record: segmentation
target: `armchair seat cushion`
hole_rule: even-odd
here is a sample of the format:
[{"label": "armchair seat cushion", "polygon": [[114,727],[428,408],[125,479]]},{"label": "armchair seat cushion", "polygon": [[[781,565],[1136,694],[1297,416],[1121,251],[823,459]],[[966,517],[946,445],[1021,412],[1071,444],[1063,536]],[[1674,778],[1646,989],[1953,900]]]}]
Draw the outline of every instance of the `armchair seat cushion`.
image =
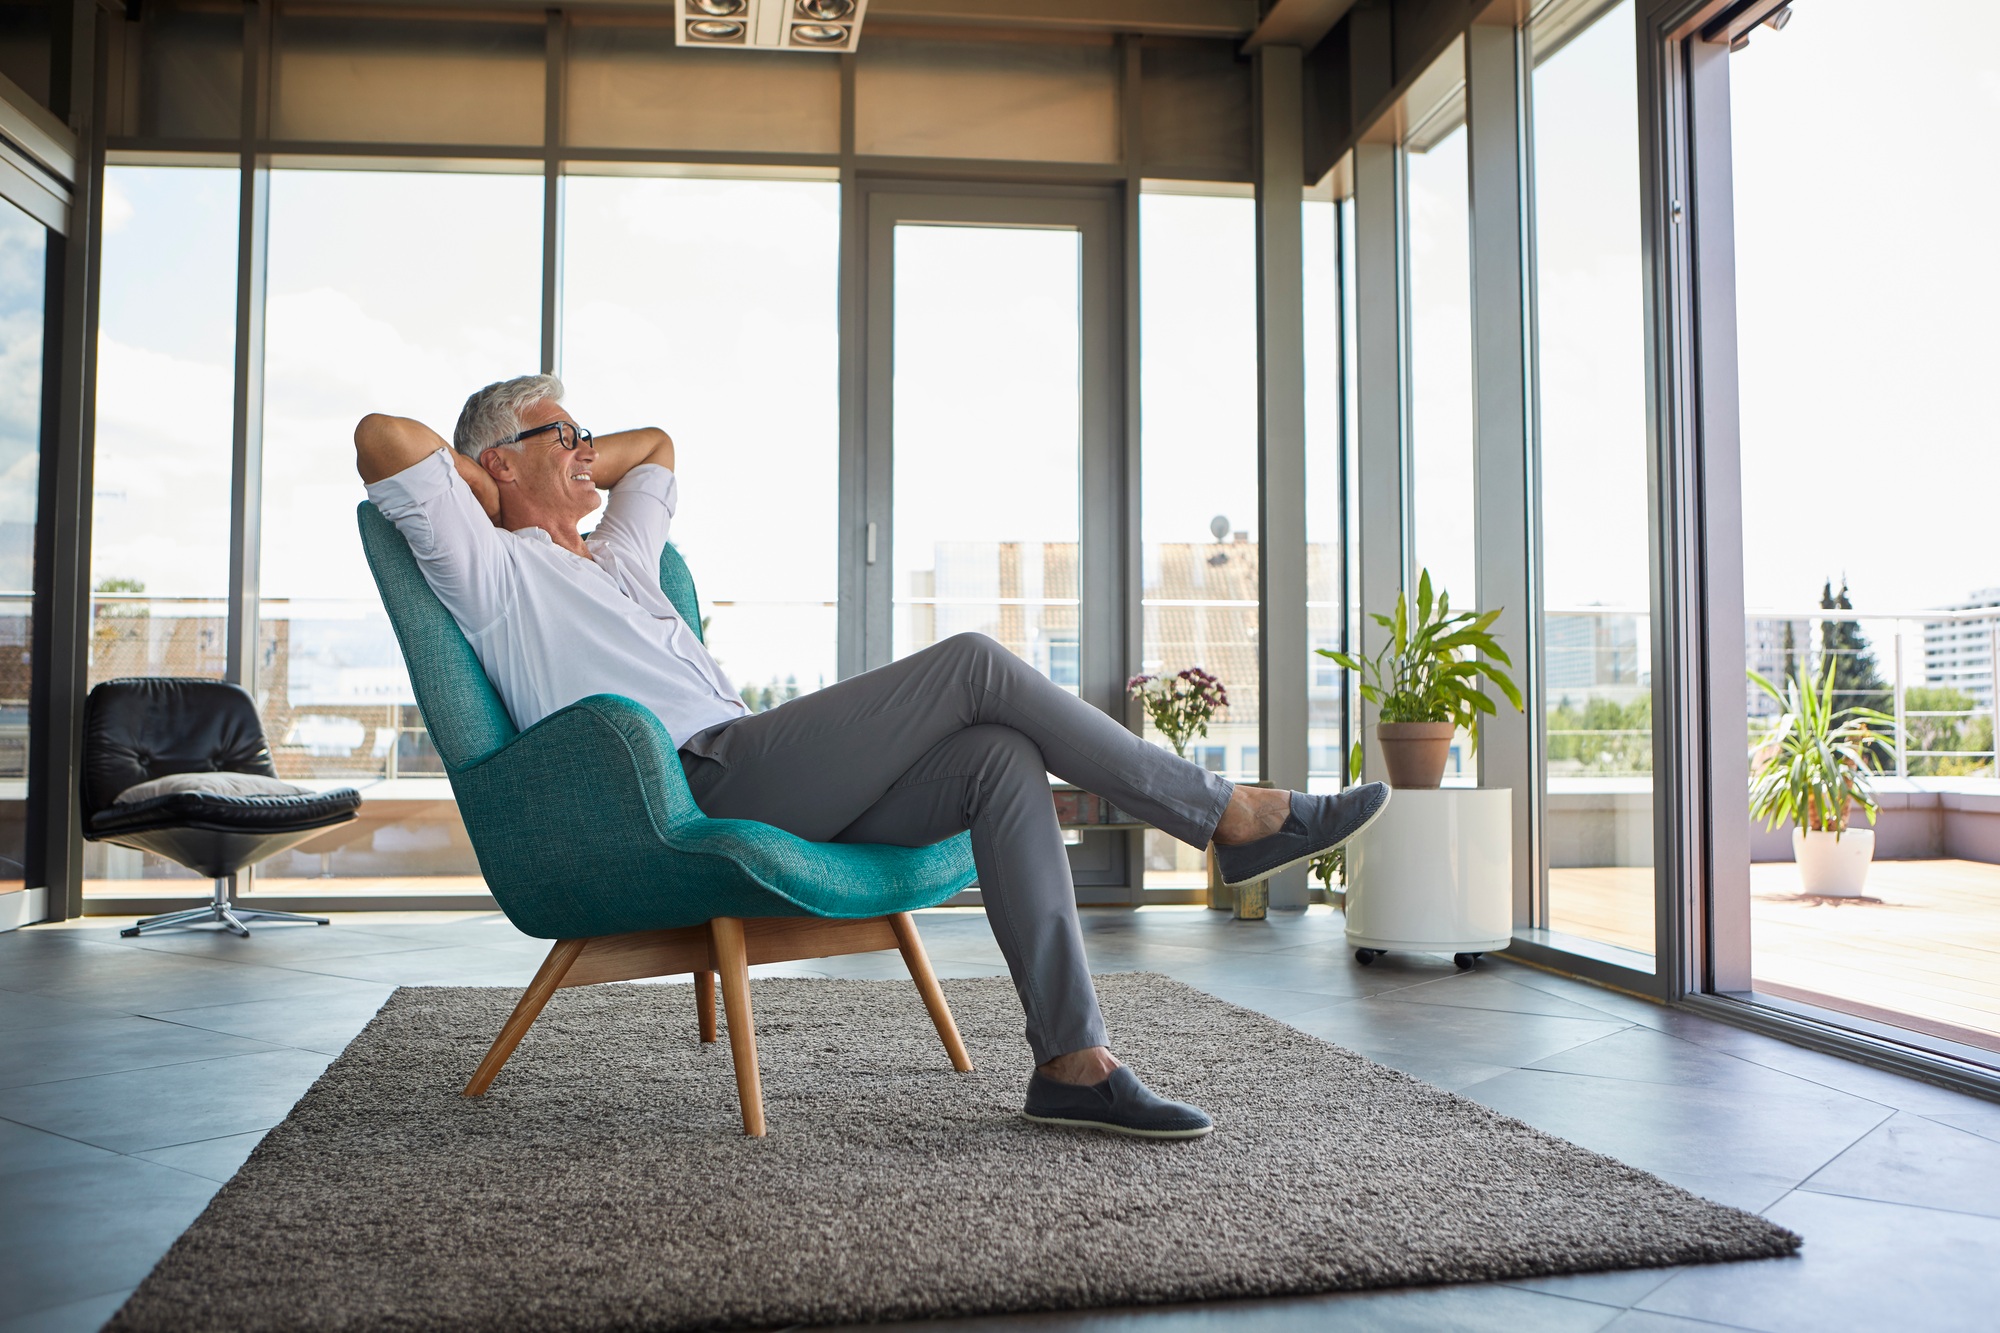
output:
[{"label": "armchair seat cushion", "polygon": [[289,833],[334,825],[349,820],[362,802],[359,792],[345,788],[327,792],[287,796],[237,796],[198,791],[178,792],[110,806],[94,813],[86,823],[85,836],[95,839],[167,828],[180,828],[229,833]]}]

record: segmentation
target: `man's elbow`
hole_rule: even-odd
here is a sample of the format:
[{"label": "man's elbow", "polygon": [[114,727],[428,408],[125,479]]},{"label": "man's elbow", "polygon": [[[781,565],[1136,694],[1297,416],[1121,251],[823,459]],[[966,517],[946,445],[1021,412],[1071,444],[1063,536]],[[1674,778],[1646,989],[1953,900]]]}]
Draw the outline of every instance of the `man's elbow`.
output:
[{"label": "man's elbow", "polygon": [[354,432],[358,470],[364,482],[370,484],[398,472],[425,452],[416,432],[412,429],[416,424],[406,419],[380,413],[369,413],[358,422]]},{"label": "man's elbow", "polygon": [[660,428],[649,427],[644,429],[647,445],[646,460],[664,467],[671,471],[675,464],[674,442],[669,434]]}]

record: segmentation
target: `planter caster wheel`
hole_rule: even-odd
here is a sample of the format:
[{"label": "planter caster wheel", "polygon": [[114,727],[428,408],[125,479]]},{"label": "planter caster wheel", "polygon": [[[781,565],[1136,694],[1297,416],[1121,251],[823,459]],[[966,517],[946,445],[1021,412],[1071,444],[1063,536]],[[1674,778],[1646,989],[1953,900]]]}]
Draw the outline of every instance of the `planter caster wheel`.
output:
[{"label": "planter caster wheel", "polygon": [[1461,971],[1471,970],[1482,955],[1477,953],[1467,953],[1461,952],[1455,954],[1453,960],[1456,967]]},{"label": "planter caster wheel", "polygon": [[1378,958],[1382,956],[1387,951],[1377,949],[1357,948],[1355,952],[1356,961],[1364,966],[1370,965]]}]

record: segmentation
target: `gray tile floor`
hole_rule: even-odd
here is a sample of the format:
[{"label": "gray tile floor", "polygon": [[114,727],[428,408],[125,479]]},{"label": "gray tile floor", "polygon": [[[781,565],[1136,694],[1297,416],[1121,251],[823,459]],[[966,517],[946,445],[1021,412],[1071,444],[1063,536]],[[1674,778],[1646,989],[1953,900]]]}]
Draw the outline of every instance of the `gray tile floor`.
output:
[{"label": "gray tile floor", "polygon": [[[2000,1107],[1500,960],[1462,975],[1442,956],[1391,956],[1364,970],[1343,946],[1339,916],[1323,909],[1246,924],[1197,910],[1089,911],[1084,922],[1098,969],[1162,971],[1725,1202],[1760,1211],[1808,1238],[1797,1260],[1194,1307],[949,1322],[931,1328],[1160,1333],[1313,1329],[1783,1330],[2000,1328]],[[490,914],[351,915],[326,928],[267,926],[247,940],[192,931],[121,941],[114,922],[31,928],[0,936],[0,1333],[95,1329],[398,984],[522,984],[546,949]],[[942,975],[992,975],[1002,966],[981,913],[926,913],[921,927]],[[893,955],[867,955],[760,970],[850,976],[903,975]]]}]

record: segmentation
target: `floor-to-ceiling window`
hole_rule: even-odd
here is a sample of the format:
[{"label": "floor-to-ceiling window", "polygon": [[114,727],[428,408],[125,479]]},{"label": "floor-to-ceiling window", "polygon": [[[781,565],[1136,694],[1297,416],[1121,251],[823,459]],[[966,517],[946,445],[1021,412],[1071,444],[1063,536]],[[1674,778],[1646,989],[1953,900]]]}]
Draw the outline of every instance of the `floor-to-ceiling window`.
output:
[{"label": "floor-to-ceiling window", "polygon": [[[236,220],[240,176],[233,167],[111,166],[104,168],[102,291],[98,311],[96,484],[91,503],[89,683],[125,676],[223,676],[228,635],[230,462],[236,345]],[[132,879],[186,879],[207,889],[208,881],[165,857],[95,841],[84,845],[84,891],[129,891]]]},{"label": "floor-to-ceiling window", "polygon": [[1082,441],[1080,354],[1082,261],[1079,232],[1066,228],[899,224],[894,228],[893,453],[893,652],[899,658],[962,631],[987,633],[1072,692],[1079,688],[1079,495]]},{"label": "floor-to-ceiling window", "polygon": [[1641,966],[1654,949],[1650,575],[1638,102],[1632,0],[1622,0],[1592,15],[1573,6],[1548,10],[1561,21],[1531,24],[1534,266],[1542,570],[1546,771],[1547,928],[1617,949],[1614,959]]},{"label": "floor-to-ceiling window", "polygon": [[[1353,251],[1351,199],[1308,199],[1303,206],[1304,338],[1306,377],[1306,508],[1308,639],[1310,648],[1340,650],[1347,644],[1343,631],[1349,600],[1343,583],[1348,565],[1341,545],[1349,529],[1342,519],[1350,454],[1346,445],[1353,437]],[[1346,676],[1333,662],[1315,653],[1308,661],[1308,785],[1314,790],[1337,790],[1347,778]]]},{"label": "floor-to-ceiling window", "polygon": [[[1156,676],[1198,666],[1223,680],[1230,705],[1189,748],[1187,757],[1231,778],[1259,778],[1258,527],[1255,207],[1247,192],[1180,193],[1166,184],[1140,198],[1142,670]],[[1195,887],[1207,883],[1201,853],[1156,832],[1147,833],[1146,883],[1153,888]]]},{"label": "floor-to-ceiling window", "polygon": [[291,780],[363,788],[361,820],[265,865],[262,882],[323,875],[392,888],[403,881],[477,889],[477,866],[437,756],[428,743],[401,658],[361,551],[354,511],[363,494],[354,469],[352,431],[362,414],[379,411],[420,419],[448,439],[466,395],[489,382],[537,370],[540,358],[543,187],[540,175],[286,170],[271,173],[263,481],[262,604],[256,688],[278,772]]},{"label": "floor-to-ceiling window", "polygon": [[[1476,603],[1473,515],[1475,495],[1469,178],[1464,103],[1464,48],[1462,40],[1454,44],[1420,79],[1409,101],[1411,124],[1403,143],[1408,322],[1406,363],[1412,574],[1428,570],[1434,589],[1448,594],[1454,607],[1470,610]],[[1471,738],[1461,733],[1454,741],[1445,782],[1470,785],[1475,779]]]},{"label": "floor-to-ceiling window", "polygon": [[661,178],[576,174],[565,179],[560,369],[573,413],[600,432],[654,424],[674,436],[681,497],[671,536],[696,575],[710,648],[752,709],[767,708],[831,682],[836,677],[837,573],[839,184],[831,181]]},{"label": "floor-to-ceiling window", "polygon": [[34,667],[32,653],[35,528],[38,516],[43,394],[43,355],[48,239],[46,228],[9,203],[0,202],[0,370],[5,377],[4,407],[0,407],[0,892],[24,887],[30,725],[29,706]]},{"label": "floor-to-ceiling window", "polygon": [[[1993,236],[2000,205],[2000,101],[2000,9],[1981,0],[1908,0],[1889,9],[1859,0],[1800,3],[1781,32],[1761,27],[1728,59],[1743,502],[1743,561],[1751,666],[1769,678],[1832,679],[1835,712],[1871,707],[1893,720],[1869,723],[1875,742],[1857,742],[1880,813],[1872,823],[1852,808],[1844,835],[1755,821],[1751,843],[1752,978],[1756,989],[1969,1047],[1988,1064],[2000,1050],[2000,768],[1992,725],[2000,675],[2000,552],[1991,515],[2000,477],[1991,388],[2000,358],[2000,253]],[[1753,688],[1746,708],[1754,774],[1785,749],[1774,725],[1792,709]]]}]

